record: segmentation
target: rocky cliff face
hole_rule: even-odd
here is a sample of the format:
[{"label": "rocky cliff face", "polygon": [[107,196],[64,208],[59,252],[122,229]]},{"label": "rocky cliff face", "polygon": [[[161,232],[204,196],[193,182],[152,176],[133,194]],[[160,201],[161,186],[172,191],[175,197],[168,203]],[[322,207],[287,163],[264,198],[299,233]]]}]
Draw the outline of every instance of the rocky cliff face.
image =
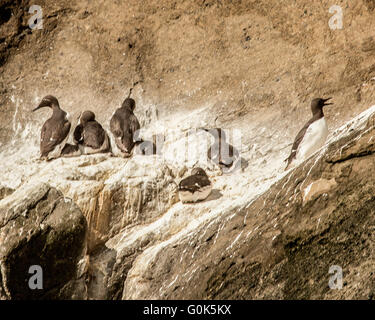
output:
[{"label": "rocky cliff face", "polygon": [[[371,267],[373,259],[373,240],[375,200],[374,193],[374,160],[375,108],[372,107],[369,119],[364,113],[361,126],[356,128],[360,117],[337,132],[340,138],[330,143],[327,147],[278,181],[266,192],[251,201],[245,201],[196,227],[193,233],[187,233],[148,249],[138,256],[127,276],[123,294],[123,299],[341,299],[372,299],[374,295],[373,271]],[[337,266],[343,270],[343,286],[341,290],[330,289],[330,268]]]},{"label": "rocky cliff face", "polygon": [[[38,3],[43,11],[43,29],[32,30],[28,27],[32,2],[0,0],[0,173],[0,244],[1,256],[0,299],[68,298],[73,299],[275,298],[372,298],[372,244],[374,121],[373,99],[375,48],[372,32],[373,1],[342,2],[343,29],[332,30],[329,26],[331,2],[313,4],[307,1],[247,1],[225,2],[217,1],[109,2],[104,0],[54,3],[42,0]],[[56,95],[63,109],[69,112],[74,125],[81,110],[91,109],[107,131],[110,117],[134,85],[135,112],[143,127],[142,137],[149,140],[154,133],[165,137],[161,156],[134,156],[128,159],[99,155],[60,159],[45,163],[37,160],[40,126],[49,115],[47,110],[34,114],[30,112],[45,94]],[[330,133],[329,139],[323,149],[295,169],[284,173],[284,162],[296,133],[310,116],[309,104],[312,97],[332,95],[335,105],[325,110]],[[206,151],[212,140],[207,134],[195,129],[203,126],[226,128],[231,141],[241,151],[242,169],[226,175],[206,160]],[[192,205],[178,203],[176,185],[196,164],[205,167],[215,189],[206,201]],[[46,265],[45,290],[22,293],[30,264]],[[330,266],[340,266],[343,271],[343,290],[333,290],[328,287]],[[50,279],[47,274],[60,274],[61,268],[65,270],[59,278]],[[58,246],[75,249],[56,252]]]},{"label": "rocky cliff face", "polygon": [[[85,296],[85,279],[82,275],[85,267],[85,239],[87,224],[85,219],[80,210],[71,199],[64,197],[61,192],[44,184],[37,184],[22,187],[0,203],[0,238],[1,242],[0,255],[1,272],[0,277],[0,299],[49,299],[58,297],[64,299]],[[36,266],[40,267],[43,276],[40,290],[35,289],[30,283],[30,279],[34,273],[32,268]]]}]

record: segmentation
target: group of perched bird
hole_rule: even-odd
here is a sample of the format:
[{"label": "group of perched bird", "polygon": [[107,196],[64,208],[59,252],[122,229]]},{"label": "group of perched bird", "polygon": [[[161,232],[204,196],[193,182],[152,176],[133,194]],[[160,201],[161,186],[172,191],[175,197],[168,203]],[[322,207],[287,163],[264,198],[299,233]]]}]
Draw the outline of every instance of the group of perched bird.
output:
[{"label": "group of perched bird", "polygon": [[[61,157],[71,157],[85,154],[106,153],[112,153],[111,141],[107,133],[95,118],[95,114],[88,109],[80,114],[78,124],[73,132],[73,138],[74,144],[67,143],[71,127],[71,123],[68,118],[66,112],[62,110],[56,97],[49,95],[44,97],[40,103],[33,111],[46,107],[52,108],[52,116],[42,126],[40,142],[41,160],[49,160]],[[134,113],[136,102],[131,97],[131,89],[128,97],[124,100],[120,108],[115,111],[110,120],[110,130],[114,138],[115,143],[122,157],[130,157],[136,146],[137,153],[145,155],[158,154],[158,149],[154,141],[145,141],[139,136],[140,124]],[[328,134],[327,124],[324,118],[323,107],[333,103],[327,103],[328,99],[317,98],[312,100],[311,109],[313,116],[298,133],[293,144],[291,152],[287,160],[287,169],[306,159],[316,151],[323,146]],[[239,151],[227,142],[224,130],[220,128],[209,129],[205,128],[199,128],[208,132],[215,138],[213,143],[207,152],[207,157],[214,163],[220,166],[224,172],[229,172],[241,165]],[[198,167],[192,169],[190,176],[180,181],[179,186],[179,198],[184,203],[203,201],[211,194],[212,184],[204,170]]]},{"label": "group of perched bird", "polygon": [[[96,121],[95,115],[92,111],[88,110],[80,114],[78,124],[74,130],[73,135],[74,145],[66,143],[71,127],[71,123],[68,118],[66,112],[62,110],[56,97],[49,95],[44,97],[40,103],[33,111],[39,110],[40,108],[47,107],[52,108],[52,116],[42,126],[40,142],[40,151],[42,160],[50,160],[59,157],[66,157],[77,156],[83,154],[90,154],[111,152],[111,143],[108,135],[99,122]],[[133,111],[135,107],[135,101],[131,98],[129,93],[129,97],[125,99],[121,107],[113,115],[110,121],[110,129],[115,139],[116,144],[122,154],[126,157],[130,156],[132,150],[137,140],[137,136],[140,125]]]}]

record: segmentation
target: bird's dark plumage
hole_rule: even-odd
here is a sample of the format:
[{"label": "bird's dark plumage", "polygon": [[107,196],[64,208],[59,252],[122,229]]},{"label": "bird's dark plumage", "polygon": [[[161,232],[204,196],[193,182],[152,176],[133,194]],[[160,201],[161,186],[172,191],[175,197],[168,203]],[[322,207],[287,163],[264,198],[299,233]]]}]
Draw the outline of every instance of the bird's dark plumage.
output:
[{"label": "bird's dark plumage", "polygon": [[67,143],[66,143],[61,152],[61,156],[66,157],[70,157],[74,156],[79,155],[81,154],[78,145],[74,145]]},{"label": "bird's dark plumage", "polygon": [[285,168],[288,168],[292,161],[296,158],[296,154],[299,146],[307,130],[311,123],[315,121],[317,119],[311,118],[304,126],[299,132],[296,137],[292,146],[292,148],[291,152],[289,156],[285,161],[287,161],[287,167]]},{"label": "bird's dark plumage", "polygon": [[[53,96],[50,95],[43,98],[41,102],[33,111],[37,110],[44,107],[50,107],[53,112],[51,117],[43,124],[41,132],[40,147],[41,159],[47,159],[50,153],[54,151],[56,148],[61,147],[60,151],[63,147],[64,142],[68,136],[70,130],[71,124],[67,118],[67,114],[65,111],[61,110],[57,99]],[[59,154],[55,156],[60,156]]]},{"label": "bird's dark plumage", "polygon": [[179,186],[178,184],[179,196],[180,200],[184,203],[195,202],[201,201],[207,198],[211,192],[212,188],[212,185],[205,171],[201,168],[196,168],[192,170],[192,171],[190,176],[180,181]]},{"label": "bird's dark plumage", "polygon": [[88,154],[109,152],[110,150],[109,138],[108,138],[107,134],[103,128],[100,123],[95,120],[95,114],[90,111],[84,111],[80,118],[80,123],[75,129],[73,135],[75,144],[83,146],[83,153]]},{"label": "bird's dark plumage", "polygon": [[197,169],[193,169],[190,176],[182,180],[179,184],[179,190],[182,191],[188,191],[193,193],[204,187],[211,185],[211,183],[207,175],[204,170],[200,168],[195,168]]},{"label": "bird's dark plumage", "polygon": [[226,142],[226,138],[225,131],[219,128],[210,129],[206,129],[202,128],[211,134],[215,138],[214,142],[208,150],[207,154],[208,158],[216,164],[227,169],[232,167],[234,163],[239,157],[239,151],[230,144]]},{"label": "bird's dark plumage", "polygon": [[130,156],[132,150],[135,144],[138,139],[138,135],[140,127],[137,117],[133,113],[135,106],[135,101],[128,97],[123,101],[121,108],[117,109],[113,115],[110,121],[110,129],[115,139],[116,145],[125,156]]}]

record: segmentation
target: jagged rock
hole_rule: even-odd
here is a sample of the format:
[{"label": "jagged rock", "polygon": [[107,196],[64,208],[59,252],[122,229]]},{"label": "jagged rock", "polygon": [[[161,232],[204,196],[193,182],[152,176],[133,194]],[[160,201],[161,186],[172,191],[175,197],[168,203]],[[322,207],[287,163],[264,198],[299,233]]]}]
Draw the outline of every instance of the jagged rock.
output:
[{"label": "jagged rock", "polygon": [[[329,277],[328,270],[323,284],[322,264],[329,260],[334,265],[332,250],[344,249],[349,238],[349,249],[357,252],[361,247],[358,239],[350,235],[354,222],[352,207],[341,213],[355,195],[354,206],[360,206],[371,194],[371,176],[363,176],[364,172],[371,175],[374,146],[372,141],[374,122],[374,107],[336,132],[339,138],[328,143],[323,150],[292,171],[285,173],[279,163],[273,162],[268,177],[257,172],[258,180],[250,180],[251,171],[239,172],[232,176],[218,175],[216,171],[210,171],[214,187],[212,194],[206,201],[192,205],[176,203],[176,185],[183,175],[184,165],[174,165],[157,158],[138,156],[129,159],[113,158],[102,154],[68,159],[59,159],[49,163],[26,164],[32,171],[23,181],[28,185],[42,181],[49,183],[76,201],[88,221],[89,255],[82,254],[76,268],[77,277],[50,291],[50,296],[57,298],[119,299],[228,298],[287,298],[322,297],[304,285],[307,280],[310,286],[328,284]],[[360,189],[361,183],[349,181],[356,163],[370,158],[369,170],[360,165],[354,179],[368,179],[368,191]],[[303,278],[302,269],[311,266],[322,254],[322,261],[316,264],[320,274],[306,273],[309,280]],[[154,187],[159,183],[166,191],[159,199]],[[336,216],[343,217],[347,230],[341,235],[341,220],[334,220]],[[354,268],[345,259],[342,268]],[[258,194],[267,190],[274,181],[278,182],[265,193],[254,198]],[[1,202],[10,201],[21,189]],[[333,243],[336,236],[342,243],[337,246]],[[329,228],[340,230],[331,236]],[[10,181],[13,173],[9,171],[6,181]],[[368,220],[360,218],[358,226]],[[280,179],[276,170],[283,172]],[[290,289],[289,282],[297,288]],[[345,252],[340,258],[346,259]]]},{"label": "jagged rock", "polygon": [[14,190],[10,188],[6,187],[0,185],[0,200],[4,199],[6,197],[14,192]]},{"label": "jagged rock", "polygon": [[[6,198],[0,201],[0,263],[1,267],[0,280],[0,299],[60,299],[85,298],[83,287],[84,279],[77,279],[77,263],[80,257],[84,253],[87,224],[80,210],[71,199],[65,198],[62,193],[46,184],[29,184],[19,189]],[[33,276],[29,272],[29,268],[34,265],[42,267],[43,279],[43,289],[37,289],[31,290],[29,286],[29,279]]]},{"label": "jagged rock", "polygon": [[[374,261],[375,197],[375,116],[373,107],[371,116],[359,126],[353,121],[336,133],[336,138],[321,151],[290,172],[254,201],[225,212],[219,217],[201,224],[193,233],[150,247],[137,257],[128,273],[124,286],[123,299],[372,299],[375,295],[372,265]],[[329,284],[331,279],[330,268],[337,266],[343,270],[343,289],[330,289]],[[314,193],[306,197],[314,189]]]},{"label": "jagged rock", "polygon": [[[110,238],[117,234],[123,228],[150,222],[167,211],[172,205],[178,201],[177,192],[177,185],[173,177],[177,174],[161,159],[156,156],[135,156],[130,159],[116,158],[101,154],[71,158],[62,158],[46,163],[35,162],[27,165],[32,173],[23,173],[28,183],[43,182],[47,183],[61,191],[64,195],[72,199],[78,205],[88,222],[88,249],[89,253],[102,245]],[[9,175],[11,180],[15,172],[10,170]]]}]

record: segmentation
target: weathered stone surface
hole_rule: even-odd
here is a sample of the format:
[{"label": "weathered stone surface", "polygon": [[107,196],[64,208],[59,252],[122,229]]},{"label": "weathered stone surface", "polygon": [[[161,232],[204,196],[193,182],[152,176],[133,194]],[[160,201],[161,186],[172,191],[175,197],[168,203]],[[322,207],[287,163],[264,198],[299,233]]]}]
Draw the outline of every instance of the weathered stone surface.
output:
[{"label": "weathered stone surface", "polygon": [[[220,218],[202,225],[192,234],[173,242],[161,244],[148,249],[138,256],[128,274],[124,287],[123,299],[337,299],[373,299],[375,294],[372,265],[375,261],[374,247],[375,211],[375,114],[362,127],[338,133],[339,139],[289,173],[253,202],[224,213]],[[343,288],[339,290],[329,289],[330,276],[329,269],[333,266],[340,266],[343,271]],[[317,192],[314,197],[304,199],[304,191],[310,184],[325,181],[322,185],[325,192]]]},{"label": "weathered stone surface", "polygon": [[329,180],[325,179],[320,179],[313,182],[306,187],[303,191],[303,203],[309,202],[310,201],[324,193],[327,193],[330,189],[335,187],[337,184],[334,178]]},{"label": "weathered stone surface", "polygon": [[[177,185],[174,179],[178,172],[173,172],[167,163],[157,157],[145,156],[136,156],[130,159],[116,158],[105,155],[92,155],[73,158],[59,159],[46,164],[35,161],[27,165],[31,170],[24,172],[24,179],[32,183],[41,182],[47,183],[61,191],[65,196],[71,198],[79,207],[87,220],[88,226],[88,248],[89,252],[102,245],[110,238],[117,234],[123,228],[150,222],[167,211],[172,205],[178,201],[177,192]],[[11,181],[15,171],[10,171],[7,180]]]},{"label": "weathered stone surface", "polygon": [[[6,198],[0,201],[0,263],[1,267],[0,288],[0,299],[27,299],[84,298],[83,290],[79,291],[78,282],[82,283],[77,276],[77,264],[79,259],[84,252],[87,226],[85,219],[80,210],[71,199],[65,198],[60,192],[46,184],[31,184],[21,188]],[[28,283],[29,279],[34,274],[29,274],[29,268],[33,265],[41,266],[43,273],[43,290],[30,290]]]},{"label": "weathered stone surface", "polygon": [[0,200],[4,199],[6,197],[14,192],[14,190],[10,188],[6,187],[0,185]]},{"label": "weathered stone surface", "polygon": [[[72,198],[88,221],[87,250],[75,269],[80,276],[49,292],[50,297],[95,299],[197,297],[308,297],[323,296],[316,290],[318,281],[314,274],[307,281],[302,275],[302,269],[318,271],[321,266],[308,253],[324,260],[335,250],[344,251],[348,259],[356,258],[359,264],[343,271],[350,277],[360,271],[358,278],[363,282],[371,266],[371,254],[359,245],[354,249],[352,232],[340,237],[341,246],[336,246],[334,230],[343,229],[334,217],[340,214],[344,222],[354,218],[341,207],[354,210],[350,201],[361,203],[369,195],[359,182],[358,194],[351,183],[354,172],[362,176],[371,156],[371,137],[360,138],[356,129],[341,139],[340,146],[333,144],[323,153],[326,159],[311,163],[290,173],[262,197],[256,198],[283,175],[284,160],[297,131],[310,116],[309,101],[316,96],[333,96],[334,105],[324,111],[330,133],[373,103],[375,95],[375,50],[373,35],[373,0],[360,0],[343,5],[344,29],[330,29],[330,4],[310,1],[249,0],[239,1],[146,1],[42,1],[43,30],[31,30],[29,26],[31,0],[1,0],[0,5],[0,176],[0,198],[7,202],[13,192],[26,184],[44,182],[61,191],[64,196]],[[136,157],[127,160],[98,155],[42,163],[37,161],[40,129],[50,111],[30,112],[45,94],[54,94],[75,122],[80,111],[91,109],[108,132],[110,117],[134,85],[133,96],[137,102],[135,113],[146,132],[143,138],[149,141],[154,134],[167,134],[163,154],[170,152],[166,162]],[[197,162],[186,163],[179,158],[189,153],[181,138],[189,130],[204,126],[241,130],[241,155],[248,163],[246,170],[227,178],[213,169],[208,171],[215,187],[209,199],[192,207],[176,203],[176,184]],[[349,229],[356,230],[370,221],[359,214]],[[329,291],[324,297],[340,298],[344,291]],[[325,264],[319,276],[326,289],[327,272]],[[205,156],[206,151],[203,143],[198,153]],[[351,279],[345,286],[362,284]],[[367,257],[360,258],[358,249]],[[348,183],[348,193],[342,187]]]}]

